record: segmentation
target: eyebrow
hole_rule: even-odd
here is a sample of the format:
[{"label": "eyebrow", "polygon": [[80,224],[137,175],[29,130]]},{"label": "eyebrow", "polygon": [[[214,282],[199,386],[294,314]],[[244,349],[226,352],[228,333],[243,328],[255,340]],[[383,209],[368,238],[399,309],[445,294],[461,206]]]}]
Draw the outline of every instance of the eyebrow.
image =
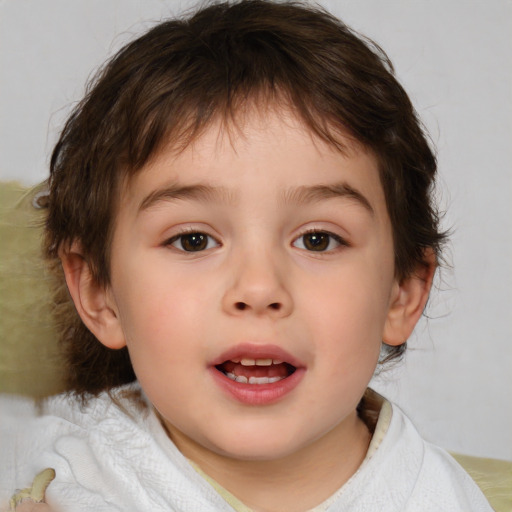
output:
[{"label": "eyebrow", "polygon": [[223,187],[219,187],[201,184],[184,186],[176,184],[172,184],[168,186],[154,190],[144,197],[139,206],[138,211],[140,212],[148,209],[161,202],[185,199],[214,201],[217,200],[231,201],[232,197],[228,190]]},{"label": "eyebrow", "polygon": [[374,210],[370,202],[361,192],[344,182],[326,185],[303,186],[287,190],[284,194],[284,201],[299,204],[305,204],[333,198],[348,198],[356,200],[362,206],[372,215],[374,215]]},{"label": "eyebrow", "polygon": [[[186,185],[170,184],[172,185],[157,189],[149,193],[141,202],[138,209],[139,212],[149,209],[160,202],[184,199],[231,202],[234,198],[227,188],[202,184],[190,185]],[[289,189],[283,193],[283,201],[286,203],[304,204],[316,202],[326,199],[337,198],[347,198],[354,199],[372,215],[374,215],[374,210],[369,201],[361,192],[344,182],[327,185],[302,186]]]}]

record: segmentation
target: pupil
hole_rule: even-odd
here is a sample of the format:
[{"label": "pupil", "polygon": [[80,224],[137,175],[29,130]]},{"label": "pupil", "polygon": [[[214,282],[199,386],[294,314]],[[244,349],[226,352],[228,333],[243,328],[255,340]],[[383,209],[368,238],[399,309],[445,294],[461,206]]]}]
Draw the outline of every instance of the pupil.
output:
[{"label": "pupil", "polygon": [[198,233],[194,233],[187,235],[183,236],[181,244],[185,251],[199,251],[205,249],[207,245],[207,238],[204,234]]},{"label": "pupil", "polygon": [[329,244],[329,235],[322,233],[312,233],[304,236],[304,243],[305,247],[309,250],[316,251],[321,251],[326,250]]}]

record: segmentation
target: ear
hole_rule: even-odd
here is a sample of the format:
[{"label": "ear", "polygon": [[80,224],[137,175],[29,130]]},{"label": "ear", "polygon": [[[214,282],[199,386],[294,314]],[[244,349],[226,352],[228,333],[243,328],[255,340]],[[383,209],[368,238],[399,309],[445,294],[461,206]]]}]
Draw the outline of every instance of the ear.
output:
[{"label": "ear", "polygon": [[383,342],[392,346],[397,346],[405,343],[410,336],[416,324],[420,318],[426,305],[429,295],[436,267],[436,258],[433,250],[429,249],[425,251],[425,265],[420,264],[412,275],[399,282],[395,282],[391,298],[391,302],[384,329],[383,338]]},{"label": "ear", "polygon": [[98,284],[94,278],[89,264],[83,255],[80,245],[74,241],[69,249],[61,249],[59,253],[68,289],[75,305],[76,309],[84,324],[101,343],[110,349],[120,349],[126,345],[116,306],[109,287],[104,287]]}]

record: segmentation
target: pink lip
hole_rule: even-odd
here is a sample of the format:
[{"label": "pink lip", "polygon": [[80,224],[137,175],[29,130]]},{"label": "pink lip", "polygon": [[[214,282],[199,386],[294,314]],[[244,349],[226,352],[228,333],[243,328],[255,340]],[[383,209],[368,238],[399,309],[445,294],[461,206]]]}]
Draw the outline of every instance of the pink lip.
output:
[{"label": "pink lip", "polygon": [[283,361],[297,368],[299,368],[306,366],[289,353],[278,346],[274,345],[261,345],[249,343],[245,343],[233,347],[224,352],[217,358],[210,363],[211,366],[215,366],[223,363],[229,360],[238,360],[243,358],[256,359],[271,359]]},{"label": "pink lip", "polygon": [[[226,393],[237,401],[247,405],[268,405],[278,402],[294,390],[304,377],[306,370],[305,366],[289,353],[277,346],[268,345],[242,344],[232,348],[222,354],[208,366],[215,383]],[[216,366],[233,359],[238,360],[243,358],[254,359],[270,359],[279,360],[294,366],[295,370],[291,375],[277,382],[265,384],[249,384],[233,381],[216,368]]]}]

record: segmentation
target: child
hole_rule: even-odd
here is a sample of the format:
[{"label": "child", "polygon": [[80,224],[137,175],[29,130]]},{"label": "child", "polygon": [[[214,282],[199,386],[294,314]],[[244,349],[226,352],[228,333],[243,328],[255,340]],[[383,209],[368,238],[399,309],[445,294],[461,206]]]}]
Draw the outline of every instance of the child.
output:
[{"label": "child", "polygon": [[29,403],[3,402],[1,499],[7,500],[17,487],[28,486],[39,472],[34,487],[47,487],[45,508],[53,510],[298,511],[378,511],[491,510],[476,485],[446,453],[422,440],[401,410],[367,388],[377,365],[400,356],[425,306],[444,237],[430,196],[437,165],[407,96],[393,76],[390,62],[377,46],[364,42],[328,13],[296,4],[252,0],[206,7],[187,20],[164,22],[124,48],[105,68],[66,125],[52,156],[45,251],[58,279],[56,311],[67,356],[70,394],[47,399],[35,412]]}]

